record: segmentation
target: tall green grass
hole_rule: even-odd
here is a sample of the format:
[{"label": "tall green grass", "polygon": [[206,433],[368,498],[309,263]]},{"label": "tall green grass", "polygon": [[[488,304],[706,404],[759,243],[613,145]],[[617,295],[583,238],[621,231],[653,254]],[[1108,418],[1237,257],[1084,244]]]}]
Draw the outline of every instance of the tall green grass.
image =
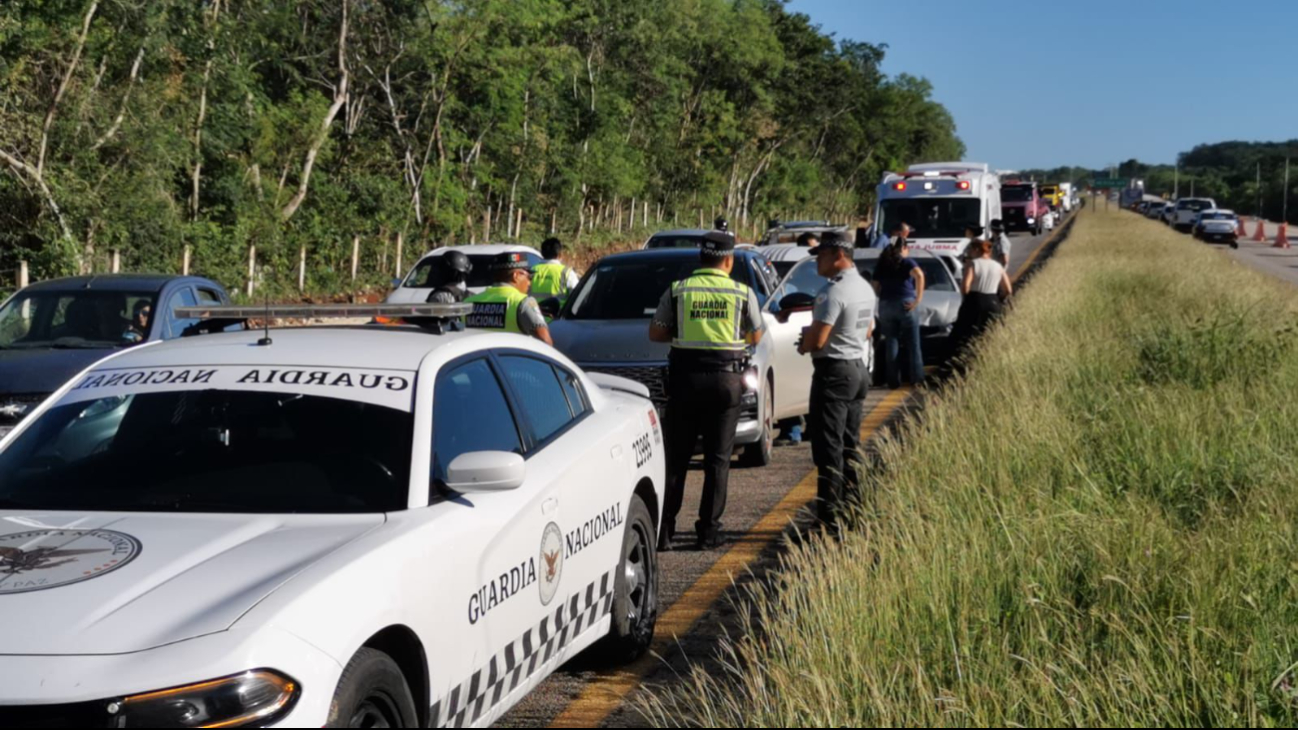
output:
[{"label": "tall green grass", "polygon": [[858,525],[839,544],[814,540],[792,549],[772,584],[752,590],[747,634],[723,649],[724,672],[695,670],[687,681],[644,702],[647,719],[655,725],[693,727],[1018,726],[1293,726],[1298,723],[1298,349],[1292,325],[1298,312],[1298,291],[1233,264],[1209,247],[1129,214],[1087,212],[1052,261],[1025,292],[1009,320],[983,340],[966,379],[931,397],[920,422],[907,425],[898,439],[885,442]]}]

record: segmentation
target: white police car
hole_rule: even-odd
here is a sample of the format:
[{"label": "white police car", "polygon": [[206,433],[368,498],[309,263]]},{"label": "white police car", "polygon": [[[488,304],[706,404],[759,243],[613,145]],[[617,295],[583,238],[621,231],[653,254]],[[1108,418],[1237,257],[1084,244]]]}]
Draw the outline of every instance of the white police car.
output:
[{"label": "white police car", "polygon": [[[563,662],[590,646],[622,660],[639,656],[650,643],[657,614],[656,530],[664,481],[663,443],[656,414],[642,386],[619,378],[586,375],[556,351],[521,335],[476,333],[430,334],[409,328],[312,328],[288,330],[220,334],[140,347],[103,360],[51,397],[0,444],[0,727],[391,727],[486,726]],[[464,305],[420,305],[414,311],[460,312]]]}]

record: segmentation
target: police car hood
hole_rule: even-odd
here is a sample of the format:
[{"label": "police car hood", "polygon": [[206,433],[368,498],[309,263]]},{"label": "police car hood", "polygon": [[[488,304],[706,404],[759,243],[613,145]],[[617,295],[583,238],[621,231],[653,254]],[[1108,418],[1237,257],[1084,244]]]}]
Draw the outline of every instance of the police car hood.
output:
[{"label": "police car hood", "polygon": [[314,563],[383,524],[384,515],[295,516],[239,515],[0,512],[0,645],[0,655],[82,655],[131,653],[227,630],[259,602]]},{"label": "police car hood", "polygon": [[556,348],[572,360],[582,366],[598,366],[605,363],[612,364],[655,362],[666,362],[670,352],[670,345],[648,341],[650,318],[644,319],[598,320],[580,320],[564,319],[551,323],[550,330]]}]

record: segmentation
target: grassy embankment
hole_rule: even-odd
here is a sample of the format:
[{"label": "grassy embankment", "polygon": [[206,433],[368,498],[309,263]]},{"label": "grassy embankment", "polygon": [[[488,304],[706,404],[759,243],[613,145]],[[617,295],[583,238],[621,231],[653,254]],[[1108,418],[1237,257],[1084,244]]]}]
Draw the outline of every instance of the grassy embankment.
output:
[{"label": "grassy embankment", "polygon": [[792,551],[773,586],[754,591],[749,636],[726,648],[726,673],[696,672],[678,689],[651,700],[650,719],[661,726],[737,727],[860,726],[1293,726],[1298,723],[1298,343],[1293,330],[1298,291],[1228,262],[1207,246],[1126,213],[1087,211],[1069,241],[1024,294],[1009,322],[986,337],[966,381],[931,399],[921,422],[883,447],[884,468],[871,475],[872,492],[859,526],[839,545],[814,541]]}]

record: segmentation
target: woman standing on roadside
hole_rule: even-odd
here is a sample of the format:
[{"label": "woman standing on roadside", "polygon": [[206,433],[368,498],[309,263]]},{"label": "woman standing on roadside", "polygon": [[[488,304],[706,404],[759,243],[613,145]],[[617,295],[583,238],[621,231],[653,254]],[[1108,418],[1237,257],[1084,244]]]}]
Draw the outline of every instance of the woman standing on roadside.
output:
[{"label": "woman standing on roadside", "polygon": [[880,298],[879,323],[884,349],[884,372],[888,385],[895,389],[901,387],[902,379],[899,356],[905,354],[907,381],[918,386],[924,379],[923,359],[921,347],[919,318],[917,309],[924,296],[925,280],[923,272],[917,262],[910,258],[909,241],[899,236],[881,254],[875,270],[874,286]]},{"label": "woman standing on roadside", "polygon": [[969,340],[983,332],[1003,311],[1003,303],[1013,295],[1012,283],[1004,266],[992,258],[992,243],[977,239],[969,245],[973,258],[965,268],[961,289],[964,297],[954,334],[957,347],[963,347]]}]

